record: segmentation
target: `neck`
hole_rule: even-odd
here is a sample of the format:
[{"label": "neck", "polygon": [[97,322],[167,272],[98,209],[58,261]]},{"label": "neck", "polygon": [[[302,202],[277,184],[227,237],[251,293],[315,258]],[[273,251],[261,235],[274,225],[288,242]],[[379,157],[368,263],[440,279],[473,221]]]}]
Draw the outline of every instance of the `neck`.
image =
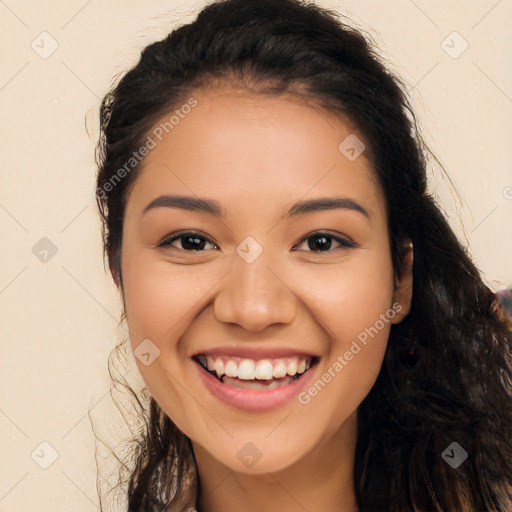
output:
[{"label": "neck", "polygon": [[259,512],[263,509],[267,512],[304,512],[304,510],[322,510],[322,512],[358,512],[355,496],[353,477],[355,446],[357,438],[357,410],[345,422],[340,429],[291,466],[273,473],[253,474],[234,472],[214,458],[200,446],[193,444],[200,484],[197,505],[198,512],[224,512],[228,510],[244,510],[244,512]]}]

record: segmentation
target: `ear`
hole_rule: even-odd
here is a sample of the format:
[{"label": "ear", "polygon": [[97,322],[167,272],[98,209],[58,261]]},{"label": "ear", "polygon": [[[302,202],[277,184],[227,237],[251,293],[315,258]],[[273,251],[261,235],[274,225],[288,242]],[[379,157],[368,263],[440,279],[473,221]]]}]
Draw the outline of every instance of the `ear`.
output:
[{"label": "ear", "polygon": [[395,285],[393,295],[393,305],[396,304],[398,305],[392,309],[397,313],[391,321],[392,324],[397,324],[403,321],[408,314],[411,307],[413,284],[413,246],[412,241],[406,244],[404,251],[404,263],[400,275],[395,275]]}]

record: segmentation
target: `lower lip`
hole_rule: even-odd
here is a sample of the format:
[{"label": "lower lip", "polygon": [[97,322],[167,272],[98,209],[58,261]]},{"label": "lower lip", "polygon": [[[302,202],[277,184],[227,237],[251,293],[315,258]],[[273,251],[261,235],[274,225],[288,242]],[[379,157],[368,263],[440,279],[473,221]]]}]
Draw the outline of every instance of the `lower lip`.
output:
[{"label": "lower lip", "polygon": [[304,389],[311,379],[313,375],[313,367],[296,380],[288,385],[269,390],[251,390],[236,388],[222,383],[214,376],[203,369],[199,363],[193,361],[194,365],[197,369],[201,380],[212,394],[227,404],[246,411],[265,411],[279,408],[294,399]]}]

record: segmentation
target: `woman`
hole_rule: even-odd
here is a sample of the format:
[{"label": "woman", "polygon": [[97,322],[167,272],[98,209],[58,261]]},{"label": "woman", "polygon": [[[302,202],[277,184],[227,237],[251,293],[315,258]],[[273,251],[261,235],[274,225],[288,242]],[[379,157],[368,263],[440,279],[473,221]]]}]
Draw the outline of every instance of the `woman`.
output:
[{"label": "woman", "polygon": [[292,0],[229,0],[205,6],[196,20],[144,49],[140,60],[102,100],[96,197],[103,223],[104,248],[112,275],[121,295],[135,361],[147,388],[149,404],[136,403],[148,411],[128,479],[129,511],[318,510],[325,512],[512,511],[511,333],[491,293],[426,189],[426,151],[400,80],[386,70],[365,38],[326,9]]}]

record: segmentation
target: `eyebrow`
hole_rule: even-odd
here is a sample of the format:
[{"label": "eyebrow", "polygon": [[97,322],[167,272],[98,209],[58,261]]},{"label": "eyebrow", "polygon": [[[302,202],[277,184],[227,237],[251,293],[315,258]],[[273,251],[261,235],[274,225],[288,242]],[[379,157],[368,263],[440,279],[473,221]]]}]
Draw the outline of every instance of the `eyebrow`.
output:
[{"label": "eyebrow", "polygon": [[[226,210],[215,200],[208,199],[190,196],[172,195],[162,195],[152,201],[146,206],[141,215],[141,219],[149,210],[162,207],[184,209],[183,210],[204,212],[217,217],[226,217]],[[283,217],[283,219],[311,213],[338,209],[355,211],[361,213],[369,219],[370,215],[366,209],[356,202],[348,198],[342,197],[322,197],[322,198],[300,201],[294,204]]]}]

